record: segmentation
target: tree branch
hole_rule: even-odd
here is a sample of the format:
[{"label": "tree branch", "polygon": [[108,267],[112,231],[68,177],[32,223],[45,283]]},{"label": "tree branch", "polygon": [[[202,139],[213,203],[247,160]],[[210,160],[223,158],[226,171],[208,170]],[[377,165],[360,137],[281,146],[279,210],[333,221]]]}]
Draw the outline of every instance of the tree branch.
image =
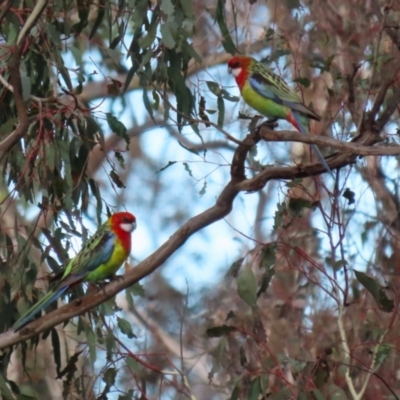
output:
[{"label": "tree branch", "polygon": [[[238,185],[239,191],[247,191],[249,192],[261,190],[269,180],[276,179],[291,179],[315,176],[320,174],[326,172],[324,166],[319,162],[290,167],[266,167],[258,174],[252,178],[241,181]],[[330,146],[336,143],[334,142],[344,143],[333,139],[314,135],[306,135],[294,132],[287,131],[283,131],[288,137],[311,144],[311,143],[327,145],[328,141]],[[331,169],[341,168],[355,162],[355,155],[346,151],[345,153],[340,153],[327,157],[326,161]],[[368,131],[355,138],[352,143],[357,143],[357,146],[370,146],[381,140],[378,136]],[[260,136],[264,138],[269,136],[274,137],[274,133],[264,126],[260,126]]]},{"label": "tree branch", "polygon": [[374,147],[361,145],[357,142],[344,142],[329,137],[317,135],[305,135],[301,133],[292,131],[272,131],[262,126],[260,133],[261,138],[265,140],[274,142],[279,141],[299,142],[307,144],[313,144],[324,147],[330,147],[340,151],[344,151],[354,155],[369,156],[379,156],[400,155],[400,145],[395,144],[388,146],[378,146]]},{"label": "tree branch", "polygon": [[386,109],[382,112],[381,116],[377,119],[376,124],[376,128],[378,132],[383,129],[383,128],[389,120],[392,115],[396,110],[400,101],[400,85],[398,85],[394,90],[392,96],[387,100]]},{"label": "tree branch", "polygon": [[21,78],[19,66],[23,48],[25,40],[22,40],[18,46],[16,46],[10,58],[8,68],[10,72],[10,82],[13,89],[13,95],[19,121],[19,123],[17,127],[11,136],[11,139],[7,137],[7,146],[3,145],[3,151],[8,151],[16,142],[20,140],[25,133],[28,127],[29,122],[25,102],[23,98],[22,89]]}]

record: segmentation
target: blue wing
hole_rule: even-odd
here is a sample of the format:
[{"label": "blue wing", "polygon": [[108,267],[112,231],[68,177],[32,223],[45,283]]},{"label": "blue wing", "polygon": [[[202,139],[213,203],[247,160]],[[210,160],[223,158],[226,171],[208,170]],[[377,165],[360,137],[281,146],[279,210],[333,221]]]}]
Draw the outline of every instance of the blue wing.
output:
[{"label": "blue wing", "polygon": [[85,244],[84,248],[80,251],[76,257],[71,260],[64,274],[64,276],[59,283],[58,287],[65,286],[69,286],[84,279],[88,274],[110,259],[115,247],[115,234],[111,232],[105,232],[103,231],[94,236]]},{"label": "blue wing", "polygon": [[250,75],[249,80],[250,85],[257,93],[266,98],[271,100],[280,105],[282,105],[306,115],[310,118],[320,120],[320,117],[302,103],[298,94],[288,86],[286,82],[280,77],[268,71],[263,71],[263,73],[255,72]]}]

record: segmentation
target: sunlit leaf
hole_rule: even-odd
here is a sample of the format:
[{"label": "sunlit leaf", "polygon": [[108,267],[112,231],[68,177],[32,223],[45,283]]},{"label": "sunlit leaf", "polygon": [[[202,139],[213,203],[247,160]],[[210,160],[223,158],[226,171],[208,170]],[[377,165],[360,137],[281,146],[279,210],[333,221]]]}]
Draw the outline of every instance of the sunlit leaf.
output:
[{"label": "sunlit leaf", "polygon": [[163,0],[160,4],[160,10],[168,16],[166,17],[172,17],[175,11],[175,8],[173,4],[172,0]]},{"label": "sunlit leaf", "polygon": [[360,271],[354,270],[357,280],[368,290],[375,300],[382,311],[391,312],[394,308],[394,301],[388,298],[386,294],[385,288],[378,284],[375,280],[364,273]]},{"label": "sunlit leaf", "polygon": [[4,377],[3,373],[0,373],[0,391],[3,396],[5,396],[6,399],[15,399],[15,397],[12,392],[10,388],[10,384],[8,383]]},{"label": "sunlit leaf", "polygon": [[120,137],[124,139],[125,139],[127,146],[127,150],[129,147],[130,139],[128,135],[127,134],[127,130],[124,124],[122,123],[115,117],[110,113],[106,113],[106,116],[107,122],[111,130],[115,133]]},{"label": "sunlit leaf", "polygon": [[90,326],[85,325],[85,330],[87,341],[87,343],[89,347],[89,352],[90,360],[93,367],[97,358],[96,343],[96,336],[94,332],[91,328]]},{"label": "sunlit leaf", "polygon": [[163,41],[163,42],[167,48],[173,49],[175,47],[176,43],[174,39],[174,34],[171,29],[171,25],[167,23],[166,23],[162,25],[160,29]]},{"label": "sunlit leaf", "polygon": [[106,388],[103,392],[103,394],[105,394],[109,392],[109,388],[113,386],[115,384],[115,380],[117,373],[118,372],[114,369],[116,368],[109,368],[104,372],[103,377],[103,381],[106,385],[107,391]]},{"label": "sunlit leaf", "polygon": [[226,21],[225,10],[225,6],[226,0],[217,0],[216,20],[221,31],[222,37],[222,44],[226,52],[227,52],[233,55],[239,53],[234,44],[227,26]]},{"label": "sunlit leaf", "polygon": [[218,118],[217,122],[219,127],[223,127],[225,114],[225,106],[224,101],[222,97],[218,97],[217,102],[218,114]]},{"label": "sunlit leaf", "polygon": [[232,392],[230,399],[231,400],[239,400],[240,390],[239,386],[237,384]]},{"label": "sunlit leaf", "polygon": [[106,337],[105,336],[106,353],[106,357],[107,361],[111,361],[113,356],[114,349],[115,343],[114,335],[112,331],[108,331]]},{"label": "sunlit leaf", "polygon": [[253,379],[250,385],[250,387],[247,398],[249,400],[258,400],[261,393],[261,384],[260,377],[256,377],[258,378]]},{"label": "sunlit leaf", "polygon": [[214,95],[219,96],[220,96],[221,92],[221,88],[219,84],[213,81],[206,81],[208,88]]},{"label": "sunlit leaf", "polygon": [[255,308],[257,300],[257,284],[255,276],[251,268],[245,268],[242,273],[238,276],[237,281],[237,291],[242,300],[246,302],[250,307]]},{"label": "sunlit leaf", "polygon": [[128,321],[122,318],[118,317],[117,316],[117,320],[118,326],[121,332],[127,336],[128,338],[133,339],[131,338],[136,338],[136,335],[133,333],[132,326]]},{"label": "sunlit leaf", "polygon": [[322,393],[319,389],[314,389],[313,388],[312,393],[315,398],[315,400],[326,400],[326,399]]},{"label": "sunlit leaf", "polygon": [[379,348],[376,353],[375,360],[375,369],[379,368],[382,365],[389,355],[392,349],[392,346],[388,344],[383,344],[379,345]]},{"label": "sunlit leaf", "polygon": [[142,368],[139,362],[133,358],[131,357],[127,357],[126,362],[128,366],[133,372],[138,373],[140,372]]}]

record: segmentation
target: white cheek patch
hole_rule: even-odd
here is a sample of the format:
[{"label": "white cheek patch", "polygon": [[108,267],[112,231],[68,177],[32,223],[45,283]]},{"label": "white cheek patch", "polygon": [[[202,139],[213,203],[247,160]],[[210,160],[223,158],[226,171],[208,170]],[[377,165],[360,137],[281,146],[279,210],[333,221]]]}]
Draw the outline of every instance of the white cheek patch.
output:
[{"label": "white cheek patch", "polygon": [[239,76],[242,71],[242,69],[240,66],[239,68],[235,68],[231,70],[232,72],[232,74],[235,78]]},{"label": "white cheek patch", "polygon": [[136,222],[132,222],[134,223],[122,223],[120,224],[120,228],[126,232],[132,232],[135,228],[136,230]]}]

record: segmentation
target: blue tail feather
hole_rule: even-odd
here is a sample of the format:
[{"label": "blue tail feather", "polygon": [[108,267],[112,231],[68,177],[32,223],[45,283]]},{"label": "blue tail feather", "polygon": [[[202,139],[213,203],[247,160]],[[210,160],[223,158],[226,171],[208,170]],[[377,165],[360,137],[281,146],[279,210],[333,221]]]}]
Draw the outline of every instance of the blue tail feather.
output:
[{"label": "blue tail feather", "polygon": [[70,286],[65,286],[54,292],[50,292],[45,295],[26,312],[20,319],[16,321],[12,327],[14,331],[18,331],[20,329],[28,323],[41,311],[47,308],[50,304],[58,299]]},{"label": "blue tail feather", "polygon": [[[297,123],[299,127],[301,132],[305,134],[309,134],[308,125],[308,118],[301,114],[293,110],[292,109],[292,114]],[[324,157],[317,146],[315,145],[311,145],[311,147],[317,156],[320,161],[333,178],[335,179],[335,177],[332,171],[326,162]]]}]

